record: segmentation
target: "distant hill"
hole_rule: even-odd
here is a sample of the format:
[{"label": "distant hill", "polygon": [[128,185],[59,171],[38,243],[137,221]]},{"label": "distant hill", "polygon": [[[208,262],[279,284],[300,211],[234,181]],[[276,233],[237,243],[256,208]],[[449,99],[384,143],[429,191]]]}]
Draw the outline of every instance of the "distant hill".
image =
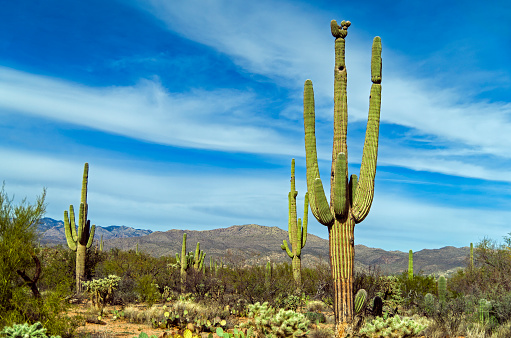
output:
[{"label": "distant hill", "polygon": [[[288,240],[288,232],[276,227],[271,227],[251,224],[202,231],[190,230],[171,230],[163,232],[137,229],[123,226],[96,227],[95,242],[99,241],[100,236],[103,235],[104,249],[118,248],[122,250],[134,250],[138,244],[139,250],[155,256],[169,255],[173,256],[181,251],[183,233],[187,232],[187,251],[193,251],[197,242],[201,242],[199,247],[207,253],[206,260],[210,257],[217,258],[233,264],[263,264],[270,260],[274,262],[290,262],[288,256],[280,247],[284,239]],[[439,249],[425,249],[414,253],[414,271],[429,274],[450,273],[461,267],[465,267],[469,251],[469,247],[457,248],[449,246]],[[361,269],[377,266],[385,273],[398,273],[408,269],[408,253],[397,251],[386,251],[382,249],[370,248],[363,245],[355,245],[355,267]],[[305,266],[312,266],[320,262],[328,262],[328,240],[320,238],[312,234],[308,234],[306,246],[302,250],[302,261]],[[62,221],[57,221],[44,217],[39,228],[42,235],[41,243],[46,245],[65,244],[65,233]]]},{"label": "distant hill", "polygon": [[[49,218],[42,218],[38,225],[38,229],[42,236],[40,240],[41,244],[48,245],[65,244],[66,242],[64,223],[63,221],[59,221]],[[95,239],[99,240],[103,235],[103,241],[110,240],[115,238],[132,237],[144,236],[152,233],[152,230],[142,230],[124,226],[113,226],[103,227],[97,226],[95,232]]]}]

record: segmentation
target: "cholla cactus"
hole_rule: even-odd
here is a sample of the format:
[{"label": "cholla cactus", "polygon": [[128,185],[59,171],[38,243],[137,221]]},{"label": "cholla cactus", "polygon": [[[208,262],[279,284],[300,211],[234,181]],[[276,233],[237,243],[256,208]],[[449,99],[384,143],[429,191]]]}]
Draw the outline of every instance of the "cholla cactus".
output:
[{"label": "cholla cactus", "polygon": [[378,317],[367,323],[361,328],[359,332],[362,337],[367,338],[397,338],[412,337],[417,335],[427,327],[426,320],[417,320],[407,317],[400,318],[397,314],[396,316],[385,319]]},{"label": "cholla cactus", "polygon": [[[48,338],[46,334],[46,330],[39,321],[30,326],[28,323],[20,324],[15,324],[11,327],[7,326],[3,328],[0,334],[2,337],[15,338]],[[50,338],[60,338],[60,336],[51,336]]]},{"label": "cholla cactus", "polygon": [[121,278],[115,275],[109,275],[107,278],[97,279],[83,283],[84,288],[89,294],[91,298],[92,303],[97,309],[101,310],[107,302],[112,296],[115,290],[118,288]]},{"label": "cholla cactus", "polygon": [[253,327],[263,335],[273,337],[303,337],[307,335],[310,322],[303,314],[290,310],[281,309],[278,311],[268,305],[268,301],[262,304],[258,302],[248,306],[248,317],[253,319],[242,325],[248,327]]}]

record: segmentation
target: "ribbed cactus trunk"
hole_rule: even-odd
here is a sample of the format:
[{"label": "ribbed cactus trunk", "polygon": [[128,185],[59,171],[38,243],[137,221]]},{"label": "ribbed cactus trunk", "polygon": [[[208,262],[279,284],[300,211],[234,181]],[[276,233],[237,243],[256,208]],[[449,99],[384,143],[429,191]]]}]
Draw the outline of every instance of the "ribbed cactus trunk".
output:
[{"label": "ribbed cactus trunk", "polygon": [[90,226],[90,220],[87,219],[88,213],[87,195],[88,177],[88,171],[89,167],[88,163],[85,163],[83,177],[81,195],[81,200],[78,221],[78,232],[77,230],[75,220],[75,215],[73,205],[70,205],[69,216],[67,210],[64,213],[64,222],[66,238],[68,246],[70,249],[76,252],[76,285],[77,293],[79,294],[83,292],[82,282],[85,281],[85,273],[86,251],[92,245],[95,231],[95,225]]},{"label": "ribbed cactus trunk", "polygon": [[[292,260],[293,279],[297,287],[301,287],[301,249],[305,246],[307,238],[308,208],[308,193],[305,194],[304,203],[304,212],[303,221],[299,218],[297,219],[296,197],[298,193],[295,189],[295,159],[292,159],[291,168],[291,188],[288,197],[289,210],[288,221],[289,246],[285,239],[280,248],[285,251]],[[291,250],[289,247],[291,244]]]},{"label": "ribbed cactus trunk", "polygon": [[304,87],[304,120],[307,169],[307,183],[311,210],[318,221],[328,227],[329,239],[330,260],[334,285],[334,305],[336,324],[336,336],[343,337],[351,333],[353,316],[353,285],[354,247],[354,226],[367,216],[373,199],[377,154],[381,97],[381,41],[378,36],[373,40],[371,67],[371,79],[373,83],[371,89],[368,120],[359,181],[356,175],[352,175],[348,182],[347,142],[347,72],[345,62],[345,39],[350,22],[344,20],[339,27],[333,19],[331,25],[332,34],[335,38],[334,99],[334,134],[330,183],[330,204],[327,200],[319,172],[316,147],[314,95],[311,80],[306,80]]},{"label": "ribbed cactus trunk", "polygon": [[180,272],[181,292],[184,293],[185,291],[186,274],[187,267],[188,269],[188,264],[186,252],[186,240],[187,234],[183,232],[183,237],[181,254],[180,261],[181,259],[180,266]]}]

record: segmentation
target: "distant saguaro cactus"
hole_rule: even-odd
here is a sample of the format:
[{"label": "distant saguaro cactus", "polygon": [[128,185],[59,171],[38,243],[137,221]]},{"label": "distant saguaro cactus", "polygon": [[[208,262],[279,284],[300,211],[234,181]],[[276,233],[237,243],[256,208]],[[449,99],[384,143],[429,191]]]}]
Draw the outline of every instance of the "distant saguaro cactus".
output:
[{"label": "distant saguaro cactus", "polygon": [[438,282],[437,288],[438,290],[438,297],[441,302],[445,302],[447,293],[447,281],[445,277],[443,275],[439,277]]},{"label": "distant saguaro cactus", "polygon": [[471,241],[470,246],[470,255],[469,259],[470,259],[469,265],[470,269],[473,269],[474,265],[473,247],[473,244]]},{"label": "distant saguaro cactus", "polygon": [[78,232],[76,228],[74,208],[73,205],[70,205],[69,216],[67,209],[64,213],[64,219],[65,233],[68,246],[70,249],[76,252],[76,285],[77,293],[82,293],[83,289],[82,282],[85,281],[85,272],[86,250],[92,246],[95,230],[95,225],[90,226],[90,220],[87,219],[88,213],[87,195],[88,177],[89,164],[85,163],[84,168],[82,184],[80,210],[79,208],[78,227]]},{"label": "distant saguaro cactus", "polygon": [[411,250],[409,250],[409,254],[408,271],[408,276],[409,280],[412,280],[413,278],[413,251]]},{"label": "distant saguaro cactus", "polygon": [[193,252],[186,253],[186,244],[187,234],[183,232],[183,239],[182,243],[181,256],[176,252],[176,266],[180,268],[181,286],[181,291],[184,292],[185,283],[186,279],[187,271],[191,266],[197,271],[204,271],[205,266],[204,263],[206,254],[200,249],[200,243],[197,241],[195,253]]},{"label": "distant saguaro cactus", "polygon": [[355,174],[348,180],[347,145],[347,73],[345,61],[345,40],[350,21],[342,21],[340,26],[332,19],[331,24],[331,32],[335,39],[334,98],[334,134],[330,180],[330,203],[328,203],[320,176],[317,157],[315,127],[315,108],[312,81],[306,79],[304,87],[304,120],[307,169],[307,185],[311,210],[318,221],[328,227],[330,259],[334,289],[334,308],[337,336],[343,336],[350,331],[353,315],[353,304],[354,230],[355,224],[363,221],[368,214],[373,200],[377,157],[381,99],[382,64],[381,57],[381,40],[378,36],[373,39],[371,63],[371,77],[372,85],[370,93],[368,119],[359,180]]},{"label": "distant saguaro cactus", "polygon": [[305,246],[307,238],[308,208],[308,193],[305,194],[304,211],[303,222],[299,217],[297,220],[296,199],[298,193],[295,189],[295,159],[292,159],[291,166],[291,189],[288,195],[289,210],[288,223],[288,230],[289,242],[293,249],[290,249],[285,239],[280,248],[285,251],[292,260],[293,277],[296,285],[301,286],[301,249]]}]

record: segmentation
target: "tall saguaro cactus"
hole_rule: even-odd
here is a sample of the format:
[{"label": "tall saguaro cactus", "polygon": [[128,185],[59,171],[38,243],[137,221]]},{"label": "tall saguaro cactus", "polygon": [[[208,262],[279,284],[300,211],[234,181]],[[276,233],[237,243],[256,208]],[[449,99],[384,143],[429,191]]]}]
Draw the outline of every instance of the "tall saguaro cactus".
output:
[{"label": "tall saguaro cactus", "polygon": [[371,87],[368,119],[359,180],[355,174],[348,180],[347,145],[347,72],[345,62],[345,40],[350,21],[342,21],[340,26],[332,19],[331,31],[335,39],[334,98],[334,134],[330,183],[330,204],[327,200],[319,172],[316,147],[314,93],[311,79],[306,81],[304,87],[304,118],[307,171],[307,183],[311,210],[318,221],[328,227],[330,259],[335,294],[334,305],[337,334],[342,337],[350,331],[353,315],[354,226],[367,216],[373,200],[377,157],[381,98],[381,40],[378,36],[373,39],[371,65]]},{"label": "tall saguaro cactus", "polygon": [[95,225],[90,226],[90,220],[87,219],[88,213],[87,195],[88,173],[89,165],[85,162],[83,177],[81,195],[81,200],[78,221],[78,232],[77,230],[75,220],[75,214],[73,205],[70,205],[69,216],[67,209],[64,213],[64,217],[65,233],[68,246],[70,249],[76,252],[76,285],[77,293],[81,293],[83,290],[82,282],[85,281],[85,272],[86,250],[88,248],[92,245],[95,231]]},{"label": "tall saguaro cactus", "polygon": [[308,209],[308,193],[305,194],[304,211],[303,222],[299,217],[297,220],[296,199],[298,193],[295,189],[295,159],[292,159],[291,166],[291,189],[288,195],[289,208],[288,227],[288,231],[289,241],[292,249],[290,249],[285,239],[281,247],[288,255],[292,260],[293,277],[296,285],[301,286],[301,249],[305,246],[307,237]]}]

